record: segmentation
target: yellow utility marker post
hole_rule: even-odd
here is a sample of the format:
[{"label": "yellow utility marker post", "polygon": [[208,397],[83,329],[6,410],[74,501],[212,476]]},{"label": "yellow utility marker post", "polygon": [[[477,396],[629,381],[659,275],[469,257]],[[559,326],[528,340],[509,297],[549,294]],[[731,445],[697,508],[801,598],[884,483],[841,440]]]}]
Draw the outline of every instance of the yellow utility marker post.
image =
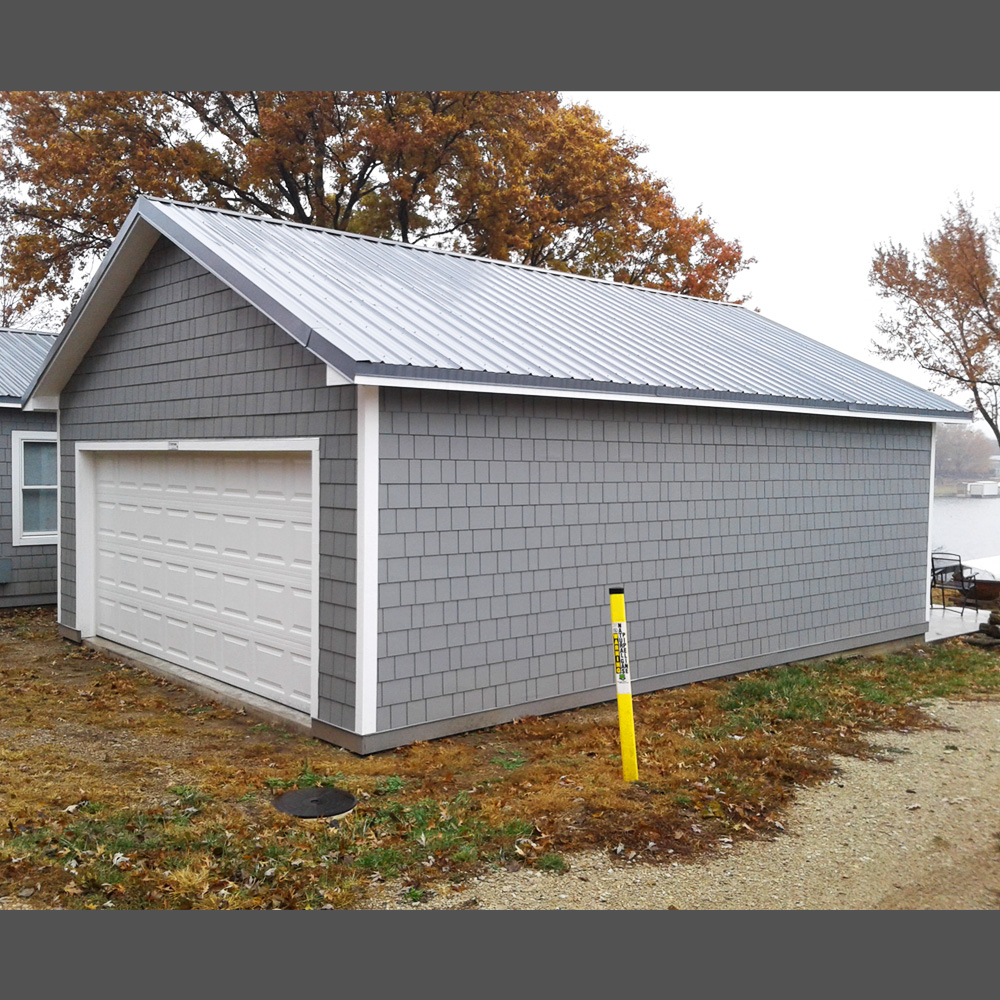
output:
[{"label": "yellow utility marker post", "polygon": [[612,629],[612,636],[619,720],[623,776],[625,781],[636,781],[638,777],[630,676],[628,655],[624,592],[624,588],[609,588]]}]

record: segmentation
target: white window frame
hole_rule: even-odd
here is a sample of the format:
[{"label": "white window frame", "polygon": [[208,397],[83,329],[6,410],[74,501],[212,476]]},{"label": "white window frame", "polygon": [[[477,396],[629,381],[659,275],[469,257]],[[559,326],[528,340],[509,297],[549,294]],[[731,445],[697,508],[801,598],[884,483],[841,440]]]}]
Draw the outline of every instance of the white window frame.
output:
[{"label": "white window frame", "polygon": [[25,487],[23,481],[23,447],[25,443],[48,443],[57,444],[57,433],[53,431],[12,431],[11,446],[12,518],[12,545],[17,546],[40,545],[57,545],[59,533],[58,516],[58,502],[59,492],[57,471],[57,484],[53,487],[57,500],[57,522],[55,530],[51,532],[35,532],[31,533],[23,531],[23,491]]}]

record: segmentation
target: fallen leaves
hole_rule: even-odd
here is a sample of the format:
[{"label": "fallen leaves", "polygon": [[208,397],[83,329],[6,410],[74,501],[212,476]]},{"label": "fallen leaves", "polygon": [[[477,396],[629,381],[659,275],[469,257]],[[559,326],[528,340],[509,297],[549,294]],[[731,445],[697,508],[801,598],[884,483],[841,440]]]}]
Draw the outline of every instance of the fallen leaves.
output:
[{"label": "fallen leaves", "polygon": [[[487,864],[533,868],[580,847],[602,847],[622,863],[673,862],[702,850],[725,850],[741,839],[783,830],[782,809],[797,786],[831,778],[831,751],[863,753],[860,722],[769,719],[759,728],[734,731],[733,712],[719,706],[736,682],[718,681],[643,696],[635,702],[643,765],[638,783],[622,783],[614,707],[600,706],[505,725],[469,738],[431,741],[365,758],[201,704],[190,693],[95,657],[76,659],[42,630],[33,642],[53,651],[43,664],[24,665],[13,650],[1,667],[15,735],[0,751],[6,766],[4,792],[13,803],[0,844],[0,875],[12,886],[42,885],[31,906],[59,895],[66,907],[247,908],[354,906],[366,884],[388,880],[398,870],[419,891],[455,884]],[[280,816],[269,804],[273,786],[294,787],[306,766],[357,795],[358,813],[336,829]],[[893,724],[923,725],[915,707],[893,716]],[[913,662],[940,676],[939,655]],[[108,753],[93,754],[95,739]],[[32,706],[39,722],[25,721]],[[874,719],[877,705],[861,714]],[[863,670],[863,663],[837,670]]]}]

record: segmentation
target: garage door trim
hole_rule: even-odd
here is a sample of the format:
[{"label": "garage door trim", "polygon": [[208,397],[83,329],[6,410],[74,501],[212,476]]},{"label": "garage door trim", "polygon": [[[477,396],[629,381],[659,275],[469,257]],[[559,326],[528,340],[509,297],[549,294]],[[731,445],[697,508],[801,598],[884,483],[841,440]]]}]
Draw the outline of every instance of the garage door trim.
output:
[{"label": "garage door trim", "polygon": [[[304,452],[310,455],[312,502],[312,576],[310,696],[312,718],[318,718],[319,616],[319,537],[320,525],[319,502],[319,438],[284,438],[280,439],[208,439],[140,441],[104,441],[78,442],[75,447],[76,495],[76,555],[77,625],[81,638],[94,638],[96,634],[97,608],[96,535],[96,456],[102,452],[148,451],[231,452]],[[62,582],[60,573],[59,589],[62,602]]]}]

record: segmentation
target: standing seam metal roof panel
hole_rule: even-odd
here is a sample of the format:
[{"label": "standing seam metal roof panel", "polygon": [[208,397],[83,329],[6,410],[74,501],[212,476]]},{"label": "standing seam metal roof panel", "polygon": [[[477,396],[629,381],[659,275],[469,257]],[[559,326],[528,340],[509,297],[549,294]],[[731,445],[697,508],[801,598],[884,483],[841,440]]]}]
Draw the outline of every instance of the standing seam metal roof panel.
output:
[{"label": "standing seam metal roof panel", "polygon": [[56,335],[36,331],[2,328],[0,332],[0,397],[21,398],[41,369],[48,354],[56,339]]},{"label": "standing seam metal roof panel", "polygon": [[459,372],[531,377],[543,392],[545,380],[564,380],[785,399],[800,401],[964,413],[964,408],[813,340],[741,306],[450,252],[174,202],[148,199],[150,221],[161,214],[238,273],[237,290],[251,298],[256,288],[355,362],[438,371],[447,379]]}]

